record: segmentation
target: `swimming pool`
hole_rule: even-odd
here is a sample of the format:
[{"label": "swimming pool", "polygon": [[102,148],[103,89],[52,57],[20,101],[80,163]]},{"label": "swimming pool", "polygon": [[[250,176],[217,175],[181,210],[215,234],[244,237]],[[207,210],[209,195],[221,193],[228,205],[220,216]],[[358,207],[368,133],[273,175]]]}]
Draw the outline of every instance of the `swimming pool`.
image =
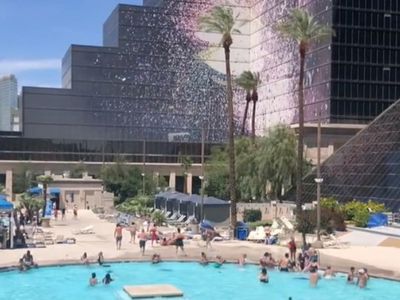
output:
[{"label": "swimming pool", "polygon": [[[400,296],[400,283],[381,279],[371,279],[367,289],[363,290],[345,283],[345,278],[340,276],[332,280],[321,280],[317,288],[310,288],[305,275],[294,273],[282,273],[274,271],[270,271],[270,283],[264,285],[258,281],[258,267],[250,265],[241,268],[236,265],[225,265],[219,269],[215,268],[211,265],[203,267],[196,263],[165,262],[157,265],[152,265],[148,263],[120,263],[112,264],[108,267],[90,266],[72,266],[40,268],[23,273],[14,271],[0,273],[0,299],[25,300],[41,300],[45,299],[58,300],[112,300],[116,299],[123,300],[130,299],[122,290],[123,285],[166,283],[175,285],[185,293],[183,299],[199,300],[204,299],[227,299],[231,300],[256,299],[287,300],[290,296],[294,300],[339,300],[343,299],[362,300],[374,300],[378,299],[393,300],[398,300]],[[112,277],[116,280],[109,286],[99,285],[95,287],[88,287],[88,280],[92,272],[96,272],[98,279],[102,279],[107,271],[111,271]]]}]

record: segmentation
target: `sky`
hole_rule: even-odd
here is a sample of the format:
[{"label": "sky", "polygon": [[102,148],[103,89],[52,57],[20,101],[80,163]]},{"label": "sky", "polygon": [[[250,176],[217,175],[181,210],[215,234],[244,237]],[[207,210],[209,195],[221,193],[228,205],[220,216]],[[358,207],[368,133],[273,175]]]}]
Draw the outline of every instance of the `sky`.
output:
[{"label": "sky", "polygon": [[[102,45],[102,25],[115,7],[122,0],[0,0],[0,75],[15,74],[18,80],[19,89],[23,86],[61,87],[61,59],[71,44]],[[141,5],[143,0],[126,0],[122,3]]]}]

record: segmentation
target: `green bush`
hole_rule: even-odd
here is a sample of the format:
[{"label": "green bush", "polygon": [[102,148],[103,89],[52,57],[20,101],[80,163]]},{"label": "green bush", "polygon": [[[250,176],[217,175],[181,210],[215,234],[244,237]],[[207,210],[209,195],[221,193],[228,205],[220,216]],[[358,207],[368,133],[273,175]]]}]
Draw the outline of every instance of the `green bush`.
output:
[{"label": "green bush", "polygon": [[369,200],[367,203],[355,200],[347,203],[343,206],[343,210],[345,214],[346,220],[353,221],[357,227],[364,227],[367,225],[370,214],[375,213],[384,212],[385,208],[384,204],[379,203],[375,201]]},{"label": "green bush", "polygon": [[354,216],[353,219],[354,222],[357,227],[366,227],[369,219],[370,214],[368,210],[366,209],[362,210],[358,210],[356,211]]},{"label": "green bush", "polygon": [[320,204],[322,208],[326,208],[334,210],[336,210],[340,209],[340,206],[338,202],[335,198],[331,197],[327,197],[329,198],[321,198],[321,200]]},{"label": "green bush", "polygon": [[243,218],[244,222],[256,222],[261,220],[262,216],[261,210],[257,209],[245,209],[243,214]]},{"label": "green bush", "polygon": [[250,230],[254,230],[258,227],[261,226],[265,227],[266,226],[270,226],[273,224],[269,221],[257,221],[255,222],[251,222],[247,223],[249,227]]},{"label": "green bush", "polygon": [[152,220],[156,226],[159,226],[164,225],[162,224],[166,222],[166,216],[160,211],[154,211],[152,215]]},{"label": "green bush", "polygon": [[385,211],[385,205],[382,203],[377,202],[372,200],[369,200],[367,204],[368,207],[371,213],[380,213]]}]

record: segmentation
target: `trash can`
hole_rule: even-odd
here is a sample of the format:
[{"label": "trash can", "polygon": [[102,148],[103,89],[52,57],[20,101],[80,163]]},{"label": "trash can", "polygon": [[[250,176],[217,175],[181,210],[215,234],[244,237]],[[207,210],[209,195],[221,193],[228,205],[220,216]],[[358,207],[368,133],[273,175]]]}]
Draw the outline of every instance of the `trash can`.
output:
[{"label": "trash can", "polygon": [[236,231],[236,238],[239,240],[246,240],[248,235],[248,229],[245,227],[238,227]]},{"label": "trash can", "polygon": [[249,229],[246,223],[242,222],[238,222],[236,225],[235,232],[235,238],[239,240],[246,240],[249,233]]}]

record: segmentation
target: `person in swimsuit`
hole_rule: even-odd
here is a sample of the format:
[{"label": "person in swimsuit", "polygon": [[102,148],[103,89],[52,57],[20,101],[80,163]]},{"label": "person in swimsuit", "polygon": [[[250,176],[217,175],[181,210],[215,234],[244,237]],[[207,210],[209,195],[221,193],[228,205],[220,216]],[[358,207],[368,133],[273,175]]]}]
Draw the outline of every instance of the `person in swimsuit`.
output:
[{"label": "person in swimsuit", "polygon": [[261,268],[263,268],[267,267],[267,261],[269,260],[268,256],[269,258],[269,253],[267,252],[265,252],[263,256],[260,258],[259,263]]},{"label": "person in swimsuit", "polygon": [[161,262],[161,257],[160,255],[155,253],[154,255],[153,253],[152,260],[152,264],[157,264]]},{"label": "person in swimsuit", "polygon": [[121,249],[122,239],[122,226],[118,223],[116,226],[115,230],[114,231],[114,236],[116,240],[116,246],[117,250],[119,250]]},{"label": "person in swimsuit", "polygon": [[103,281],[102,279],[103,284],[107,285],[111,283],[113,280],[111,277],[110,273],[107,273],[103,279]]},{"label": "person in swimsuit", "polygon": [[261,272],[259,276],[259,281],[263,283],[268,283],[269,281],[267,270],[266,268],[262,268],[261,271]]},{"label": "person in swimsuit", "polygon": [[305,267],[305,258],[303,254],[303,253],[300,252],[297,259],[298,265],[298,269],[301,271],[303,271]]},{"label": "person in swimsuit", "polygon": [[24,272],[24,271],[28,270],[28,268],[24,263],[23,259],[22,258],[19,260],[18,269],[20,272]]},{"label": "person in swimsuit", "polygon": [[335,272],[332,270],[331,266],[327,266],[327,267],[323,275],[324,278],[327,279],[331,279],[336,276]]},{"label": "person in swimsuit", "polygon": [[208,265],[209,262],[205,253],[203,252],[201,252],[201,255],[200,264],[204,266]]},{"label": "person in swimsuit", "polygon": [[104,263],[104,259],[103,252],[99,252],[97,261],[100,266],[102,266]]},{"label": "person in swimsuit", "polygon": [[223,257],[219,255],[217,256],[216,257],[216,262],[214,266],[215,268],[219,268],[225,263],[225,259],[223,259]]},{"label": "person in swimsuit", "polygon": [[316,263],[312,263],[312,264],[309,269],[310,274],[309,278],[310,286],[312,287],[316,287],[318,283],[319,279],[318,269],[318,265]]},{"label": "person in swimsuit", "polygon": [[91,276],[91,278],[89,280],[89,284],[90,286],[94,286],[98,284],[97,278],[96,277],[96,273],[92,273]]},{"label": "person in swimsuit", "polygon": [[132,222],[132,223],[129,229],[131,237],[130,243],[135,243],[136,236],[137,232],[137,228],[135,222]]},{"label": "person in swimsuit", "polygon": [[73,211],[74,219],[77,219],[78,215],[78,210],[76,204],[73,206]]},{"label": "person in swimsuit", "polygon": [[184,250],[184,246],[183,239],[184,241],[184,236],[185,235],[181,234],[181,230],[179,227],[177,230],[177,235],[175,239],[176,250],[176,254],[178,254],[179,247],[186,257],[186,254]]},{"label": "person in swimsuit", "polygon": [[82,264],[89,265],[89,260],[86,252],[84,252],[81,258],[81,260]]},{"label": "person in swimsuit", "polygon": [[358,274],[357,285],[361,288],[365,288],[367,286],[368,276],[364,269],[359,269]]},{"label": "person in swimsuit", "polygon": [[291,237],[291,239],[289,243],[288,242],[288,246],[290,254],[290,260],[294,262],[296,261],[296,254],[297,248],[296,243],[294,237]]},{"label": "person in swimsuit", "polygon": [[142,229],[141,232],[138,237],[139,239],[139,246],[142,253],[143,256],[145,252],[145,247],[147,239],[147,235],[144,229]]},{"label": "person in swimsuit", "polygon": [[244,254],[238,259],[238,263],[240,266],[244,266],[246,264],[246,260],[247,256],[248,255]]},{"label": "person in swimsuit", "polygon": [[25,253],[27,254],[24,254],[22,258],[23,262],[27,268],[37,267],[37,264],[34,263],[34,261],[33,257],[30,252],[29,250]]},{"label": "person in swimsuit", "polygon": [[289,254],[287,253],[285,253],[284,258],[281,259],[279,263],[279,268],[281,272],[289,272],[290,265]]},{"label": "person in swimsuit", "polygon": [[355,278],[356,277],[354,273],[355,272],[355,268],[353,267],[351,267],[349,272],[347,276],[347,283],[350,284],[354,284]]},{"label": "person in swimsuit", "polygon": [[151,239],[151,245],[153,248],[153,244],[155,240],[157,243],[158,238],[157,233],[158,232],[156,226],[157,225],[152,225],[154,226],[150,229]]}]

